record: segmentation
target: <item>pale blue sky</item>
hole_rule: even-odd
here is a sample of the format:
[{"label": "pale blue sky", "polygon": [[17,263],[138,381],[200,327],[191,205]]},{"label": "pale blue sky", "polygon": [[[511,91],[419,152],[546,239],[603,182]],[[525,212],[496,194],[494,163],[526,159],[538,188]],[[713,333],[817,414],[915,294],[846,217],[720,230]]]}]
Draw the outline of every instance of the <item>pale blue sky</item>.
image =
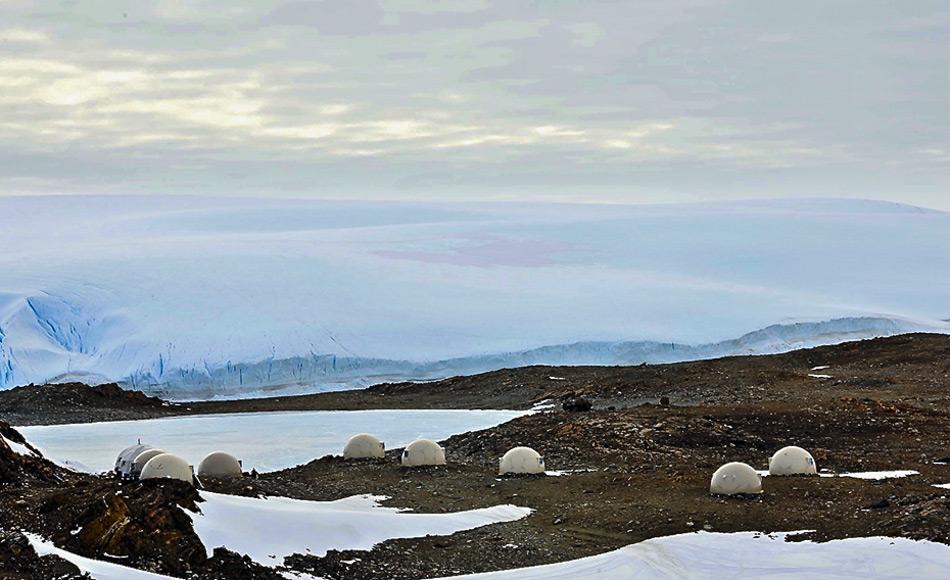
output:
[{"label": "pale blue sky", "polygon": [[0,0],[0,194],[49,193],[284,195],[344,198],[496,199],[646,202],[782,196],[839,196],[880,198],[950,210],[950,4],[944,1],[619,1],[357,0],[317,2],[117,2]]}]

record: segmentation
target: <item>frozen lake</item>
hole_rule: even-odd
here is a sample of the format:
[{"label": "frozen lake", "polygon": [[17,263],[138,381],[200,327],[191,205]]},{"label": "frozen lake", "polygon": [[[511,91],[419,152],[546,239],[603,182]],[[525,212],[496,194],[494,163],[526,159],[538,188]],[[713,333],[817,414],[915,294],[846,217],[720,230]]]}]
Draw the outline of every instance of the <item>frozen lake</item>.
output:
[{"label": "frozen lake", "polygon": [[388,449],[402,447],[420,436],[440,440],[456,434],[489,428],[527,413],[522,411],[474,410],[370,410],[366,411],[320,411],[229,414],[180,417],[145,420],[46,426],[19,427],[23,435],[53,461],[87,471],[98,472],[112,470],[118,451],[139,441],[180,455],[196,466],[207,453],[217,450],[227,451],[241,459],[246,470],[273,471],[301,464],[328,454],[339,454],[349,437],[360,432],[374,433],[384,441]]}]

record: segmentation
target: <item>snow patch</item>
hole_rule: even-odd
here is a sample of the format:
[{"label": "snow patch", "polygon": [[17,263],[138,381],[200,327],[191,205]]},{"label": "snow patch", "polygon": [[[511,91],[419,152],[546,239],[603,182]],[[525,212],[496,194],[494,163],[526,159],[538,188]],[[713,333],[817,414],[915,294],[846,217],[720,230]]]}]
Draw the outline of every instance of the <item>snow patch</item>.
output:
[{"label": "snow patch", "polygon": [[573,469],[571,470],[550,470],[543,472],[548,476],[558,477],[562,476],[566,476],[581,473],[597,472],[597,469]]},{"label": "snow patch", "polygon": [[[893,470],[891,471],[848,472],[842,473],[836,473],[824,472],[818,473],[819,477],[827,478],[844,477],[866,480],[881,480],[895,478],[902,478],[915,475],[919,475],[919,471],[907,470]],[[770,476],[769,470],[756,470],[756,473],[763,477]]]},{"label": "snow patch", "polygon": [[916,475],[920,475],[918,471],[910,470],[895,470],[893,471],[875,471],[863,472],[843,473],[838,475],[838,477],[847,477],[866,480],[879,480],[895,478],[902,478]]},{"label": "snow patch", "polygon": [[508,505],[452,513],[436,514],[407,513],[403,510],[378,505],[386,497],[361,495],[330,502],[316,502],[277,497],[262,499],[201,492],[200,513],[187,512],[193,521],[195,530],[211,557],[214,547],[224,546],[265,566],[282,565],[284,557],[297,553],[322,557],[330,550],[369,550],[375,545],[389,539],[422,537],[428,535],[446,535],[495,523],[515,521],[530,514],[532,509]]},{"label": "snow patch", "polygon": [[1,435],[0,434],[0,439],[9,446],[12,451],[17,454],[23,456],[36,457],[37,455],[35,452],[24,445],[13,441]]},{"label": "snow patch", "polygon": [[855,538],[818,543],[809,541],[791,542],[785,541],[792,533],[765,534],[753,532],[727,533],[697,532],[651,539],[603,554],[561,563],[520,569],[455,577],[476,580],[612,580],[620,578],[634,578],[646,580],[671,580],[685,578],[700,580],[779,578],[787,579],[838,580],[846,578],[873,578],[877,580],[894,580],[910,578],[950,578],[950,546],[934,542],[883,537]]},{"label": "snow patch", "polygon": [[177,580],[173,577],[152,573],[108,562],[87,558],[59,548],[35,534],[24,532],[24,536],[26,536],[33,548],[39,556],[53,555],[58,556],[72,563],[82,571],[97,580]]}]

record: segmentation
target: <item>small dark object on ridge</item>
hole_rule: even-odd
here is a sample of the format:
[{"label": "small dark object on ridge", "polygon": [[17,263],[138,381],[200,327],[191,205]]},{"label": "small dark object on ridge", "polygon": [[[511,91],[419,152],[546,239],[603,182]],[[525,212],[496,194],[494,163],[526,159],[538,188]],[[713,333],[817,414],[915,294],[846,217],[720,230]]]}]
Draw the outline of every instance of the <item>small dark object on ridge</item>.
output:
[{"label": "small dark object on ridge", "polygon": [[666,407],[670,406],[670,398],[667,396],[662,396],[659,401],[661,406]]},{"label": "small dark object on ridge", "polygon": [[577,397],[566,400],[562,405],[564,411],[581,412],[590,411],[592,407],[592,403],[588,399],[581,397]]}]

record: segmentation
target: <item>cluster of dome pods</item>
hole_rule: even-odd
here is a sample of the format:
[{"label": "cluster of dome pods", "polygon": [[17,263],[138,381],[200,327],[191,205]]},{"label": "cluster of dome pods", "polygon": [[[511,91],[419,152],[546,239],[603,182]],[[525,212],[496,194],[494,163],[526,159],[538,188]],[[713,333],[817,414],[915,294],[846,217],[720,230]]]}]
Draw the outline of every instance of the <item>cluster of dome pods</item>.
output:
[{"label": "cluster of dome pods", "polygon": [[[195,473],[191,465],[181,457],[150,446],[139,443],[120,451],[115,464],[115,474],[125,480],[174,479],[194,484]],[[400,459],[402,467],[438,466],[446,464],[445,449],[430,439],[416,439],[405,448]],[[545,471],[544,460],[534,449],[522,446],[511,449],[500,459],[499,474],[539,474]],[[209,454],[198,464],[197,477],[223,478],[242,477],[242,463],[230,454],[218,451]],[[362,433],[350,438],[343,450],[344,459],[380,459],[385,457],[385,444],[373,435]]]},{"label": "cluster of dome pods", "polygon": [[[737,462],[731,462],[722,466],[713,474],[710,485],[710,493],[718,495],[734,495],[757,494],[762,493],[762,478],[752,467],[745,463]],[[776,452],[769,461],[769,475],[776,476],[809,475],[817,475],[817,469],[815,461],[809,452],[797,446],[787,446]]]},{"label": "cluster of dome pods", "polygon": [[[193,467],[183,458],[160,449],[139,443],[125,449],[119,453],[115,466],[115,472],[118,477],[124,480],[172,479],[184,481],[193,485],[195,476]],[[242,476],[242,466],[240,461],[230,454],[218,451],[210,453],[200,462],[196,476],[222,479]]]},{"label": "cluster of dome pods", "polygon": [[[416,439],[404,449],[400,459],[401,465],[405,467],[438,466],[446,464],[445,449],[430,439]],[[544,459],[534,450],[527,447],[515,447],[507,452],[500,460],[499,474],[539,474],[545,471]],[[379,459],[385,456],[385,444],[373,435],[362,433],[350,438],[343,450],[344,459]]]}]

